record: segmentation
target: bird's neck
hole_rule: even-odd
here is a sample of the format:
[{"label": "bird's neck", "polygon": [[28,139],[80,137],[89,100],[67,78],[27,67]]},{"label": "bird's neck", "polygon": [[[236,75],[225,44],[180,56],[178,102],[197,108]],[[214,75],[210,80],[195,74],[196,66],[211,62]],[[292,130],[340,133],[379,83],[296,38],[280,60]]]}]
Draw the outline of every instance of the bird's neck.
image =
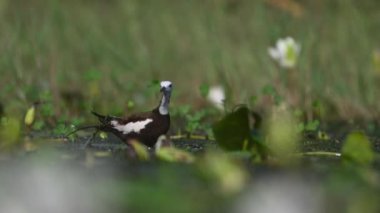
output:
[{"label": "bird's neck", "polygon": [[161,115],[165,115],[169,114],[169,110],[170,96],[171,96],[170,92],[164,92],[159,105],[158,110]]}]

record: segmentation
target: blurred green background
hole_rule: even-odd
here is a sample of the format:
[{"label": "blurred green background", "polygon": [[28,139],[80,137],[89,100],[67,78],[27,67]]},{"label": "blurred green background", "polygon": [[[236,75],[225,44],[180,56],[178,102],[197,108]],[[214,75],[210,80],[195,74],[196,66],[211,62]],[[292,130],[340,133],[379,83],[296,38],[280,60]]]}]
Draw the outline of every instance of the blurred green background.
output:
[{"label": "blurred green background", "polygon": [[[248,103],[260,95],[265,87],[272,85],[294,106],[307,110],[316,102],[322,103],[331,115],[340,118],[368,118],[379,115],[380,103],[378,98],[380,74],[380,2],[376,0],[255,0],[179,0],[175,1],[163,0],[67,0],[63,1],[53,0],[0,0],[0,100],[7,112],[24,111],[35,100],[52,99],[54,114],[77,114],[85,110],[94,109],[121,114],[132,99],[135,106],[150,109],[157,101],[156,91],[149,87],[153,80],[169,79],[175,83],[174,105],[188,104],[195,108],[205,106],[198,90],[201,84],[222,85],[226,88],[231,104]],[[275,45],[276,40],[290,35],[302,46],[300,58],[290,83],[293,87],[289,99],[282,90],[290,88],[276,86],[283,80],[285,70],[279,69],[269,56],[267,48]],[[268,106],[265,101],[255,101],[254,107],[264,109]]]}]

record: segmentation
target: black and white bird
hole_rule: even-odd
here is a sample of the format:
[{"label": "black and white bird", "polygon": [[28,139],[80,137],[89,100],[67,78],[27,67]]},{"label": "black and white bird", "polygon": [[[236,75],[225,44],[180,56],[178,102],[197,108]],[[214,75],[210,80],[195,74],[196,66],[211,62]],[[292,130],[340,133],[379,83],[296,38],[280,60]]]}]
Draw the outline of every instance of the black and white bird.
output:
[{"label": "black and white bird", "polygon": [[109,132],[113,133],[123,141],[127,142],[131,140],[137,140],[149,147],[153,147],[157,141],[160,136],[165,134],[169,131],[170,123],[169,106],[172,89],[172,82],[168,81],[161,81],[160,84],[162,95],[161,99],[158,106],[152,110],[152,111],[134,114],[124,118],[118,117],[101,115],[95,112],[91,112],[96,116],[97,116],[101,124],[98,128],[98,130]]}]

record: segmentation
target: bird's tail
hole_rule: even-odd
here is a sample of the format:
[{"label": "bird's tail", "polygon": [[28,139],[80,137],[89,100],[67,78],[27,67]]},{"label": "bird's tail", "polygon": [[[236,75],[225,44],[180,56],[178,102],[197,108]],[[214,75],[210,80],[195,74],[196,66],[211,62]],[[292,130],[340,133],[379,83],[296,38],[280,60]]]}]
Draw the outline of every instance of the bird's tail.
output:
[{"label": "bird's tail", "polygon": [[97,117],[100,122],[104,125],[108,125],[111,119],[109,116],[102,115],[96,112],[92,111],[90,112]]},{"label": "bird's tail", "polygon": [[111,119],[109,116],[105,116],[93,111],[91,113],[97,117],[101,124],[99,125],[93,125],[85,126],[77,128],[71,132],[66,135],[66,137],[67,137],[79,131],[87,129],[95,129],[97,131],[106,131],[108,129],[109,123]]},{"label": "bird's tail", "polygon": [[91,129],[102,130],[102,126],[98,125],[92,125],[88,126],[85,126],[77,128],[71,132],[67,134],[66,133],[66,137],[67,137],[79,131],[87,129]]}]

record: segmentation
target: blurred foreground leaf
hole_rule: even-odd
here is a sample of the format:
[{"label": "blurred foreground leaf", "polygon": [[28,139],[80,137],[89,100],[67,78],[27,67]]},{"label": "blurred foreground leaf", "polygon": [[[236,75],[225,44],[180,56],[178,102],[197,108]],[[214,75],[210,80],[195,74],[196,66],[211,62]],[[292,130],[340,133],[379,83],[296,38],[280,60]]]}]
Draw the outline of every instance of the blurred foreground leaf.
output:
[{"label": "blurred foreground leaf", "polygon": [[242,150],[244,146],[248,148],[252,146],[252,141],[250,133],[249,120],[248,118],[249,114],[249,109],[244,106],[238,108],[234,111],[228,114],[219,121],[214,124],[212,129],[216,140],[219,145],[223,148],[227,150]]},{"label": "blurred foreground leaf", "polygon": [[145,160],[143,161],[149,160],[149,158],[150,156],[146,146],[139,142],[135,140],[131,140],[129,143],[134,151],[136,155],[139,160]]},{"label": "blurred foreground leaf", "polygon": [[217,188],[222,192],[226,194],[233,194],[241,191],[244,187],[248,179],[248,175],[245,169],[236,161],[231,157],[225,153],[221,152],[208,152],[204,157],[204,158],[199,161],[199,165],[203,173],[209,178],[213,180],[213,182],[217,184]]},{"label": "blurred foreground leaf", "polygon": [[292,155],[296,150],[298,144],[299,136],[298,126],[295,118],[293,114],[286,109],[278,108],[273,111],[266,125],[266,143],[270,150],[273,155],[281,160],[281,162],[288,162],[292,159]]},{"label": "blurred foreground leaf", "polygon": [[170,162],[181,162],[190,163],[194,162],[195,158],[192,154],[183,150],[175,148],[176,147],[162,147],[156,151],[156,155],[159,159]]},{"label": "blurred foreground leaf", "polygon": [[20,122],[18,119],[14,118],[6,118],[8,119],[3,118],[0,127],[0,148],[3,149],[11,148],[13,146],[17,144],[20,134],[20,128],[21,130]]},{"label": "blurred foreground leaf", "polygon": [[358,132],[353,132],[348,135],[345,141],[344,145],[342,149],[342,157],[347,161],[345,162],[350,162],[362,165],[367,165],[371,164],[374,160],[375,156],[374,152],[372,149],[371,144],[366,135],[362,133]]}]

